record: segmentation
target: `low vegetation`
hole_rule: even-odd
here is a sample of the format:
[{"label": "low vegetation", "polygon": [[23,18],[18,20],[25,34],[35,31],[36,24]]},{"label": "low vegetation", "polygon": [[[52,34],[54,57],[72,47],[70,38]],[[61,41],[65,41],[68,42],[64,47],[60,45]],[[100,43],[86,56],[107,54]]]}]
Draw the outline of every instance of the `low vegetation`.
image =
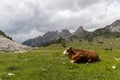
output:
[{"label": "low vegetation", "polygon": [[[66,44],[67,46],[71,46],[75,48],[84,49],[92,49],[96,51],[99,55],[100,56],[100,60],[98,62],[94,63],[86,63],[78,64],[70,63],[70,61],[68,57],[62,54],[63,50],[65,49],[62,44],[57,43],[44,47],[42,47],[36,50],[30,51],[32,52],[27,52],[23,54],[19,53],[9,52],[3,51],[5,52],[0,52],[0,80],[120,80],[120,57],[120,40],[119,38],[113,39],[100,39],[100,38],[93,41],[83,41],[85,40],[68,42]],[[106,50],[106,48],[111,48],[110,50]]]}]

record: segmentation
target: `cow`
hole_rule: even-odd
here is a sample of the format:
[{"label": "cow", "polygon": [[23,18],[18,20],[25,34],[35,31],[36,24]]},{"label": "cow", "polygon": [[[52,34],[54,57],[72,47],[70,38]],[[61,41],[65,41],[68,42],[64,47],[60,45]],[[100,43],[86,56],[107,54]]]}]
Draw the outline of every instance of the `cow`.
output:
[{"label": "cow", "polygon": [[90,63],[98,61],[99,57],[97,53],[95,51],[91,50],[84,50],[74,49],[71,47],[68,48],[62,53],[69,56],[71,64],[72,63],[87,63],[85,62]]}]

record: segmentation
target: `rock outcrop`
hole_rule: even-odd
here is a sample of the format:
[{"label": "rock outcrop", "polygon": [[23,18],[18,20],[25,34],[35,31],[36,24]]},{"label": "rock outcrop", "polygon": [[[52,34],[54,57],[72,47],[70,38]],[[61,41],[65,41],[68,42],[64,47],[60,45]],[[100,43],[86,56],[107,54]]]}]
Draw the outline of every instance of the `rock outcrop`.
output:
[{"label": "rock outcrop", "polygon": [[20,44],[17,43],[1,35],[0,36],[0,51],[4,50],[13,51],[26,51],[26,49],[30,49],[30,47]]}]

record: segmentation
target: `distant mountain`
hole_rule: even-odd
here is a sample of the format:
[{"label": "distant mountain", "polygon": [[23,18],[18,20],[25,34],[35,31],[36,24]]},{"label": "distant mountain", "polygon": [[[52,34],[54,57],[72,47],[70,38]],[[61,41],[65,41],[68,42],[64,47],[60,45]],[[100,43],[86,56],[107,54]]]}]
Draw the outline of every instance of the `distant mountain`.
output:
[{"label": "distant mountain", "polygon": [[59,38],[59,34],[58,31],[51,31],[50,33],[50,31],[46,33],[42,36],[40,36],[36,38],[27,40],[28,41],[23,42],[24,45],[33,46],[40,46],[38,47],[46,45],[54,40],[58,39]]},{"label": "distant mountain", "polygon": [[120,37],[120,20],[117,20],[111,24],[106,26],[103,28],[98,29],[94,31],[86,36],[84,37],[87,39],[91,40],[97,37],[110,38],[116,38]]},{"label": "distant mountain", "polygon": [[116,21],[112,23],[112,24],[105,27],[105,29],[109,30],[111,32],[120,32],[120,20],[116,20]]},{"label": "distant mountain", "polygon": [[79,40],[82,39],[89,34],[91,33],[87,31],[81,26],[74,32],[73,33],[70,38],[70,39],[75,40],[75,39]]},{"label": "distant mountain", "polygon": [[69,40],[71,33],[68,31],[70,30],[64,29],[63,28],[62,32],[59,33],[59,38],[61,38],[67,41],[69,41]]},{"label": "distant mountain", "polygon": [[86,31],[81,25],[75,32],[71,33],[70,34],[69,30],[64,29],[60,32],[56,31],[50,31],[46,33],[42,36],[40,36],[36,38],[27,40],[28,41],[23,42],[24,45],[33,46],[40,46],[38,47],[42,46],[47,45],[54,42],[68,41],[79,40],[83,39],[92,40],[97,37],[110,38],[115,38],[120,37],[120,20],[117,20],[111,24],[106,26],[103,28],[98,29],[92,32]]},{"label": "distant mountain", "polygon": [[50,33],[50,31],[46,33],[42,36],[36,37],[38,38],[30,39],[28,40],[23,42],[24,45],[31,46],[40,46],[38,47],[42,46],[55,42],[68,41],[77,39],[77,40],[81,39],[88,34],[89,34],[89,32],[85,30],[84,30],[82,26],[80,26],[74,33],[70,33],[69,30],[65,29],[64,28],[61,32],[55,31],[51,31]]},{"label": "distant mountain", "polygon": [[64,29],[63,28],[62,32],[54,31],[50,31],[46,33],[42,36],[37,37],[33,39],[29,39],[29,40],[23,42],[24,45],[31,46],[38,46],[38,47],[47,45],[51,43],[51,42],[55,42],[61,40],[59,39],[63,39],[67,41],[68,39],[69,41],[69,37],[71,34],[68,30]]}]

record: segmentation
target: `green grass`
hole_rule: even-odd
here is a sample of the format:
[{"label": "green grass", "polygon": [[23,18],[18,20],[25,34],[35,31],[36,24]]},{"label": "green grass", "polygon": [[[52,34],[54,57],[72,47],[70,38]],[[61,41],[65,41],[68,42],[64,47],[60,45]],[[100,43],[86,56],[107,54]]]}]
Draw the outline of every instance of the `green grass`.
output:
[{"label": "green grass", "polygon": [[[0,80],[120,80],[120,45],[118,45],[120,41],[120,39],[116,40],[117,39],[106,39],[102,41],[104,42],[104,44],[100,44],[96,42],[98,41],[90,42],[85,41],[79,42],[70,42],[66,44],[69,46],[73,46],[74,48],[85,49],[91,49],[96,50],[100,57],[100,61],[95,63],[91,63],[87,64],[88,63],[80,64],[72,64],[67,56],[63,55],[62,53],[64,49],[61,44],[55,44],[45,47],[40,48],[40,49],[25,53],[25,54],[9,52],[4,52],[0,54]],[[110,47],[109,46],[113,48],[113,50],[109,50],[107,51],[102,48],[106,47]],[[8,75],[9,73],[13,74],[15,75]],[[114,66],[117,68],[112,68]]]}]

